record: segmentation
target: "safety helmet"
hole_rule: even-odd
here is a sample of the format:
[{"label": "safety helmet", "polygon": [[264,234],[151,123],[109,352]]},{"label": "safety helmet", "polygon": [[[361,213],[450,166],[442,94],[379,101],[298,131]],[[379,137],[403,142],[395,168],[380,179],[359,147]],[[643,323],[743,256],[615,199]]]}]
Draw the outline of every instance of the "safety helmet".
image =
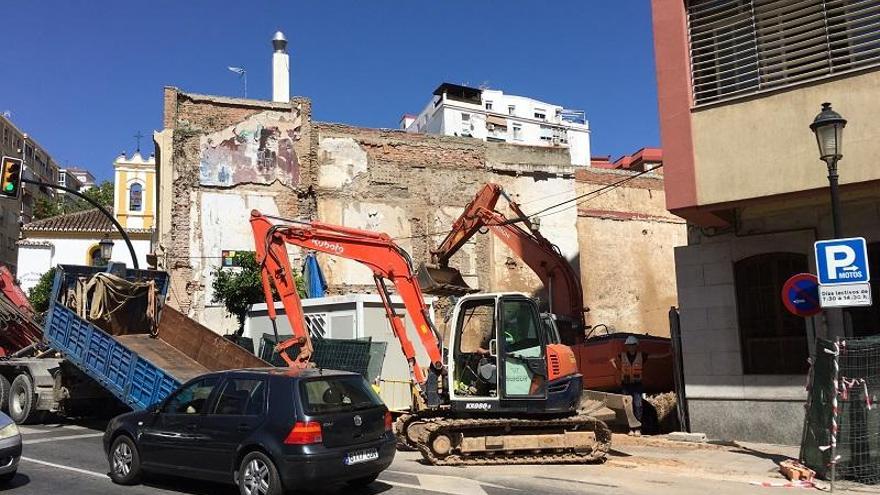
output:
[{"label": "safety helmet", "polygon": [[629,336],[625,341],[625,345],[637,345],[638,343],[638,339],[634,336]]}]

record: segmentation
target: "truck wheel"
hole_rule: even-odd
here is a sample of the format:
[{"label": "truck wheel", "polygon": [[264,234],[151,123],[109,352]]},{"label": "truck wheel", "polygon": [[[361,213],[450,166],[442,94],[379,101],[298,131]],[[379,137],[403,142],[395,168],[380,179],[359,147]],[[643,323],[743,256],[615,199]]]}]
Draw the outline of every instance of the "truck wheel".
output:
[{"label": "truck wheel", "polygon": [[9,407],[9,415],[17,424],[25,424],[41,422],[45,415],[45,411],[36,411],[36,397],[33,383],[29,375],[22,373],[15,377],[10,388],[8,409]]},{"label": "truck wheel", "polygon": [[0,375],[0,410],[8,413],[9,399],[11,385],[9,381],[4,375]]}]

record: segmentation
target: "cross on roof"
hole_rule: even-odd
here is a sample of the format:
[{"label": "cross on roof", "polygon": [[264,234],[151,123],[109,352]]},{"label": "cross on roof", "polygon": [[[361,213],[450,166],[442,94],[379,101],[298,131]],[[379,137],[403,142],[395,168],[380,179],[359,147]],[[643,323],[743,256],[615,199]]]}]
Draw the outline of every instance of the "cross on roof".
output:
[{"label": "cross on roof", "polygon": [[144,137],[139,130],[134,136],[136,138],[137,146],[137,152],[140,152],[140,142],[143,137]]}]

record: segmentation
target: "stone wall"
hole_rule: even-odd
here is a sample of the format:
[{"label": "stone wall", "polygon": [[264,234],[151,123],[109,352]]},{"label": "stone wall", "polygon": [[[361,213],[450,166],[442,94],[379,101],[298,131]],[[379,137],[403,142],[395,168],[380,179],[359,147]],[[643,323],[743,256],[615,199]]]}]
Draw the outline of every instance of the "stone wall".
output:
[{"label": "stone wall", "polygon": [[[673,247],[686,244],[686,227],[684,221],[666,211],[662,175],[651,173],[633,178],[637,172],[620,170],[582,169],[577,172],[577,192],[579,196],[589,194],[579,201],[577,226],[579,243],[581,276],[586,306],[591,309],[586,318],[591,325],[605,324],[615,330],[663,336],[669,336],[668,310],[677,304]],[[608,188],[617,183],[617,187]]]},{"label": "stone wall", "polygon": [[[416,263],[429,260],[429,250],[439,244],[465,206],[487,181],[500,184],[510,196],[531,211],[574,196],[573,168],[564,149],[540,148],[481,142],[473,139],[366,129],[334,124],[316,124],[318,144],[316,192],[319,218],[323,221],[370,230],[383,231],[396,238],[399,245],[411,253]],[[504,290],[539,293],[540,281],[514,254],[490,234],[478,234],[450,261],[473,287],[495,291]],[[542,233],[557,244],[573,266],[578,267],[578,251],[576,231],[576,210],[571,208],[541,224]],[[370,271],[354,262],[325,258],[329,284],[343,290],[372,285]],[[498,202],[499,210],[512,217],[503,199]]]},{"label": "stone wall", "polygon": [[[416,265],[429,259],[429,250],[439,244],[463,209],[486,182],[498,183],[527,212],[535,212],[573,198],[579,191],[625,178],[631,172],[581,171],[578,182],[566,149],[489,143],[467,138],[417,134],[326,123],[311,123],[311,104],[306,98],[280,103],[189,94],[165,88],[165,129],[155,135],[160,173],[160,221],[156,251],[161,267],[172,272],[169,302],[183,312],[220,332],[236,325],[212,299],[211,282],[222,250],[254,250],[248,218],[251,208],[289,218],[309,219],[387,233],[412,255]],[[640,178],[578,209],[573,201],[540,219],[541,234],[556,244],[577,272],[584,272],[585,303],[595,311],[588,320],[622,329],[666,333],[665,311],[675,303],[670,250],[678,240],[674,232],[682,225],[664,212],[661,177]],[[470,286],[488,291],[519,291],[547,299],[538,277],[499,240],[488,234],[477,234],[449,263],[461,270]],[[375,291],[370,270],[352,261],[320,255],[331,294]],[[514,216],[502,197],[497,208],[510,218]],[[289,249],[295,265],[300,254],[296,248]]]},{"label": "stone wall", "polygon": [[160,267],[171,271],[171,285],[168,297],[169,303],[195,319],[219,331],[235,325],[220,309],[212,305],[210,288],[214,269],[219,266],[221,250],[253,250],[253,240],[248,221],[250,209],[257,208],[271,214],[293,217],[314,212],[314,201],[308,194],[309,161],[299,158],[310,156],[310,102],[306,99],[294,99],[289,103],[283,103],[227,98],[184,93],[174,88],[164,88],[164,122],[166,130],[157,135],[156,142],[160,159],[160,205],[167,213],[161,214],[156,250]]}]

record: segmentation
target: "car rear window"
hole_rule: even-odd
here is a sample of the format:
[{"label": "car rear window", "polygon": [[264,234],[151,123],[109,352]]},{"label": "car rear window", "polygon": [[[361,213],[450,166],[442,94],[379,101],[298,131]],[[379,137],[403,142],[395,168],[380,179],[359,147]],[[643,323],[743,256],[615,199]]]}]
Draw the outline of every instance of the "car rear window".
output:
[{"label": "car rear window", "polygon": [[384,403],[361,376],[334,376],[309,379],[299,383],[301,399],[306,413],[311,414],[333,413],[351,411],[375,407]]}]

